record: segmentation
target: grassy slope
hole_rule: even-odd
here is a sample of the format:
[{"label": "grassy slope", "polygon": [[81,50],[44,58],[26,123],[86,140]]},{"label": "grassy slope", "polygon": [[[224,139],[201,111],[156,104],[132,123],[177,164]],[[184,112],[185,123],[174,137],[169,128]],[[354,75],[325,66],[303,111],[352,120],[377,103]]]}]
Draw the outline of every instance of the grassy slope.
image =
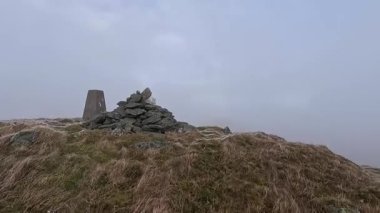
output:
[{"label": "grassy slope", "polygon": [[[39,133],[34,144],[27,146],[10,144],[10,135],[32,126],[20,124],[11,126],[7,125],[0,126],[0,212],[15,212],[19,211],[40,212],[51,210],[61,212],[234,212],[332,212],[338,208],[359,209],[363,212],[380,212],[380,188],[363,169],[342,157],[336,155],[325,147],[285,142],[279,138],[261,134],[242,134],[217,139],[210,134],[193,133],[160,135],[156,134],[139,134],[115,136],[103,131],[81,131],[80,127],[75,125],[59,130],[47,127],[32,127]],[[159,141],[169,144],[163,149],[137,149],[133,144],[149,141]]]}]

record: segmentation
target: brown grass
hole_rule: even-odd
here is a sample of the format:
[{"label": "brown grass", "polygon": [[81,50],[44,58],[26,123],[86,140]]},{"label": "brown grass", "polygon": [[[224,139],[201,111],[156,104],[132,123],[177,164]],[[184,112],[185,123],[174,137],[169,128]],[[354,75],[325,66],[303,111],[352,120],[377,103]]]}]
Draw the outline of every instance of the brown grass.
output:
[{"label": "brown grass", "polygon": [[[0,154],[0,212],[45,212],[49,211],[66,212],[333,212],[342,208],[367,212],[380,212],[380,186],[360,167],[346,159],[331,152],[325,147],[286,142],[280,138],[262,133],[233,135],[222,140],[206,136],[201,132],[162,135],[158,134],[134,134],[116,137],[105,131],[84,131],[75,124],[60,131],[51,128],[34,126],[0,127]],[[18,131],[31,129],[39,133],[36,142],[30,145],[12,145],[8,139]],[[138,149],[132,144],[148,141],[162,141],[171,144],[160,149]]]}]

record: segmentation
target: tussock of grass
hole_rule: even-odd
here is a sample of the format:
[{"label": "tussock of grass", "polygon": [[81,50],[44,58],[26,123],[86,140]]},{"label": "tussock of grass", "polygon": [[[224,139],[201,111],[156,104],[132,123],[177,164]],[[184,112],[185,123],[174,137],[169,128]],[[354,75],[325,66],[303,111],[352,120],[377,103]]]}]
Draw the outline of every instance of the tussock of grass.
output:
[{"label": "tussock of grass", "polygon": [[[197,132],[179,134],[171,133],[165,135],[141,133],[116,137],[106,131],[94,130],[84,130],[74,124],[61,131],[44,127],[12,126],[1,127],[0,132],[5,135],[0,139],[0,212],[44,212],[48,211],[69,212],[330,212],[342,208],[367,212],[380,212],[380,194],[379,185],[360,167],[340,156],[334,154],[325,147],[286,142],[281,138],[263,133],[233,135],[222,140],[209,138]],[[18,131],[32,129],[39,133],[35,143],[28,146],[13,146],[7,138]],[[151,141],[161,141],[172,145],[151,149],[140,149],[133,144]]]}]

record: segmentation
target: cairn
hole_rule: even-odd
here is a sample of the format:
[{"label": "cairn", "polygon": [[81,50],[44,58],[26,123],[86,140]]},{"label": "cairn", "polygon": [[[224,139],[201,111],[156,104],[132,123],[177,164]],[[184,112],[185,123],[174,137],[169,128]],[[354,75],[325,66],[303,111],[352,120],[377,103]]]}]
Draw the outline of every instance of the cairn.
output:
[{"label": "cairn", "polygon": [[189,131],[194,129],[194,127],[184,122],[179,122],[175,119],[173,114],[169,110],[155,104],[151,99],[152,94],[151,89],[147,88],[142,92],[138,91],[125,100],[127,101],[121,101],[117,103],[118,107],[111,112],[102,113],[91,120],[84,123],[84,126],[90,129],[101,129],[120,130],[124,132],[157,132],[164,133],[168,131]]}]

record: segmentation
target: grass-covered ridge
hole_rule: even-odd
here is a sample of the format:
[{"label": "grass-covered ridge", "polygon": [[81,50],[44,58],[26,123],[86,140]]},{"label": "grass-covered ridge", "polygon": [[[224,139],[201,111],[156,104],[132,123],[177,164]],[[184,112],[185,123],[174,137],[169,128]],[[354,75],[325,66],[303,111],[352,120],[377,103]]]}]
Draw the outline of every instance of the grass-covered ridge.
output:
[{"label": "grass-covered ridge", "polygon": [[[55,126],[21,124],[11,125],[0,126],[0,212],[45,212],[49,211],[68,212],[251,212],[336,212],[343,208],[347,211],[380,212],[380,187],[363,169],[348,160],[329,151],[326,147],[287,142],[280,138],[262,133],[250,134],[239,134],[226,137],[219,132],[217,128],[203,128],[199,132],[185,133],[153,134],[145,133],[116,136],[106,131],[95,131],[83,130],[79,125]],[[37,132],[30,143],[14,143],[14,135],[21,131]]]}]

